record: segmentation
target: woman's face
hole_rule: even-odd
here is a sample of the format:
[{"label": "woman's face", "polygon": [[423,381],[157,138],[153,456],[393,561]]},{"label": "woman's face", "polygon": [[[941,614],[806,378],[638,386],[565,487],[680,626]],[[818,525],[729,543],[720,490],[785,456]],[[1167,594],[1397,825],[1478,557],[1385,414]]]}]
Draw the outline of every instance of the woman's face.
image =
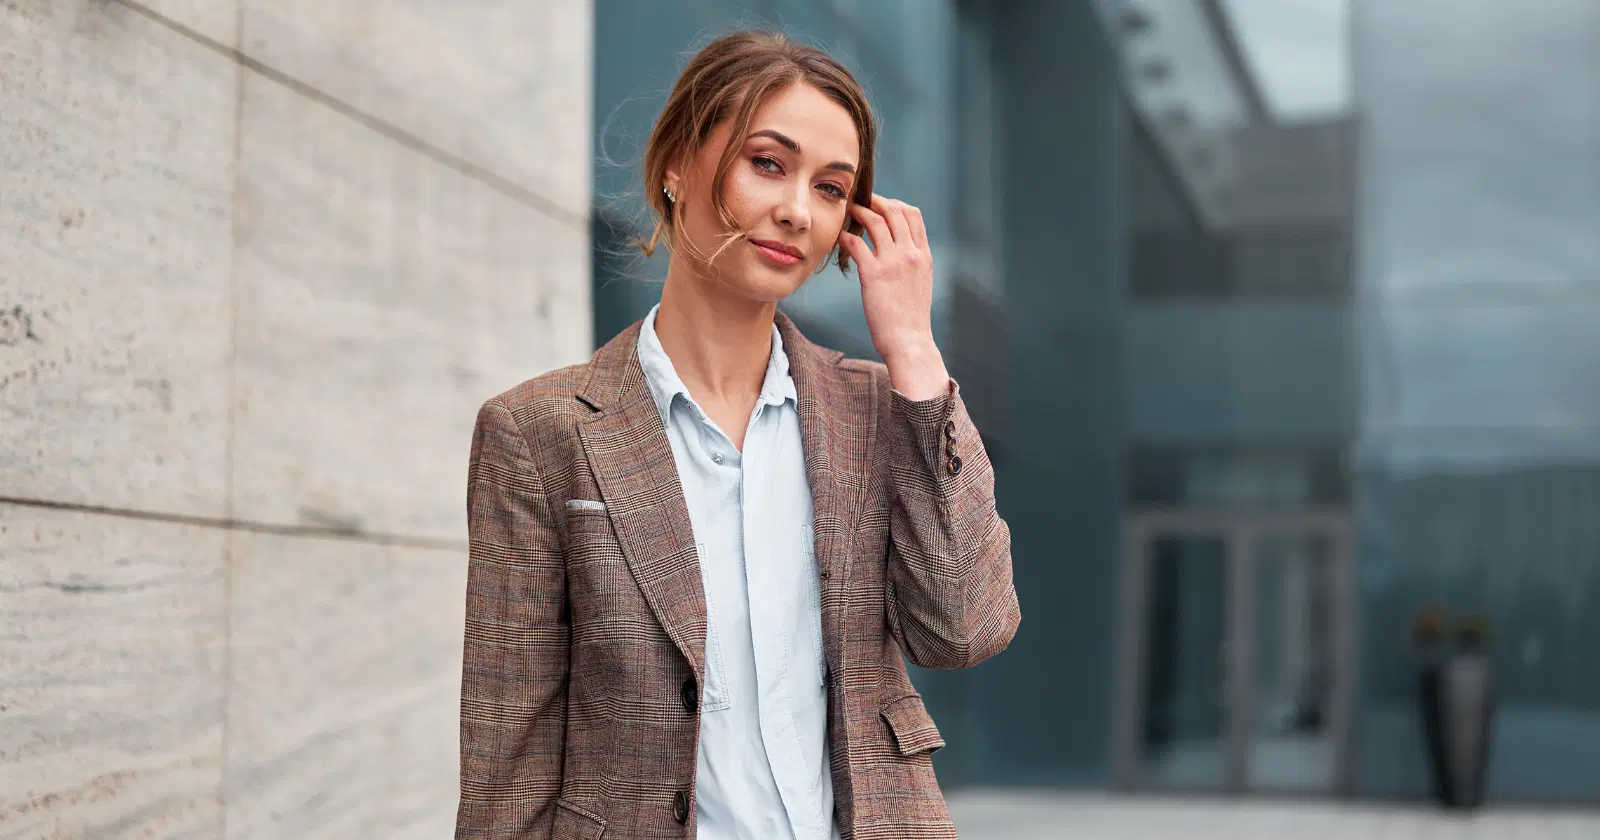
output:
[{"label": "woman's face", "polygon": [[777,302],[798,289],[833,249],[847,220],[847,207],[859,165],[859,139],[849,112],[816,89],[801,82],[770,96],[754,113],[745,136],[731,137],[731,119],[720,124],[683,170],[668,169],[666,183],[682,207],[681,234],[691,247],[674,259],[704,260],[726,243],[726,232],[711,200],[711,185],[723,151],[732,142],[739,150],[724,180],[724,203],[746,236],[725,249],[708,267],[700,264],[693,273],[733,294],[755,301]]}]

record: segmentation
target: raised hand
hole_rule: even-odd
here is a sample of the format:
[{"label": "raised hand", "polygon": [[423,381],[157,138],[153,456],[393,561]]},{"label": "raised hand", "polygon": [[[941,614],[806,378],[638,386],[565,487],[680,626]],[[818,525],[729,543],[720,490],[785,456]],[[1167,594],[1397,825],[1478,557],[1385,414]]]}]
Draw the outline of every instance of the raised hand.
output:
[{"label": "raised hand", "polygon": [[839,242],[856,264],[866,319],[875,348],[889,368],[892,386],[913,400],[922,400],[943,394],[948,387],[948,374],[933,339],[931,324],[932,286],[932,257],[921,211],[912,205],[873,194],[871,207],[852,203],[849,210],[871,238],[872,248],[859,236],[842,231]]}]

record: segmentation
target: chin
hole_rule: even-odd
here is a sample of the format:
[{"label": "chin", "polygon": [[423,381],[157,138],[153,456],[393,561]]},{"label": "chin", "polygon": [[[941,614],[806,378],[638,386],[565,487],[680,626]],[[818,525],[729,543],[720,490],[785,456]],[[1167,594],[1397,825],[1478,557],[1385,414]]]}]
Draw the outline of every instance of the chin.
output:
[{"label": "chin", "polygon": [[732,284],[738,293],[747,298],[767,303],[780,302],[799,289],[811,275],[808,269],[800,265],[791,271],[776,271],[758,259],[737,267],[738,277]]}]

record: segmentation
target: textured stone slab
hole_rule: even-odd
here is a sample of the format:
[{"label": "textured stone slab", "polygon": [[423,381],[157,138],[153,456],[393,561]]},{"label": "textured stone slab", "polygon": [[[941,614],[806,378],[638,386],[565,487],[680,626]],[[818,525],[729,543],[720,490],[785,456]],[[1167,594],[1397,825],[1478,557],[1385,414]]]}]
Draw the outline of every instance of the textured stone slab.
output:
[{"label": "textured stone slab", "polygon": [[389,837],[399,840],[426,840],[453,836],[459,793],[459,715],[467,565],[465,552],[391,549],[392,592],[386,615],[394,624],[389,655],[398,683],[391,691],[397,712],[386,722],[394,758],[391,784]]},{"label": "textured stone slab", "polygon": [[471,3],[443,0],[241,0],[243,52],[341,101],[549,199],[581,219],[589,204],[592,49],[592,13],[590,0],[487,0]]},{"label": "textured stone slab", "polygon": [[215,838],[221,833],[224,531],[0,504],[0,839],[101,837]]},{"label": "textured stone slab", "polygon": [[0,6],[0,305],[0,494],[190,514],[218,515],[224,508],[229,337],[235,63],[132,10],[103,0],[11,0]]},{"label": "textured stone slab", "polygon": [[466,578],[464,555],[455,552],[388,548],[362,542],[240,535],[235,542],[232,604],[234,660],[228,715],[228,840],[310,840],[357,837],[447,837],[453,829],[458,783],[458,710]]},{"label": "textured stone slab", "polygon": [[591,350],[587,247],[585,234],[269,81],[246,78],[241,148],[235,509],[245,519],[465,540],[465,474],[473,418],[481,401],[539,372],[587,358]]},{"label": "textured stone slab", "polygon": [[225,46],[232,47],[237,46],[238,12],[237,0],[135,0],[136,4]]}]

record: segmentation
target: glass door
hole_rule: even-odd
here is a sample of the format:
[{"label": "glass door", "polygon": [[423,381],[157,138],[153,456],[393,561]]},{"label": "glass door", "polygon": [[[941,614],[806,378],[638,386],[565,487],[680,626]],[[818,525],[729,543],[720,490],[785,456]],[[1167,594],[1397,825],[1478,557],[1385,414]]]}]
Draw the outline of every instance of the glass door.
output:
[{"label": "glass door", "polygon": [[1128,528],[1115,756],[1118,781],[1122,787],[1177,790],[1335,792],[1348,787],[1348,702],[1352,694],[1350,556],[1346,522],[1338,517],[1169,516],[1138,516]]},{"label": "glass door", "polygon": [[1339,643],[1339,542],[1333,534],[1315,531],[1257,532],[1244,545],[1250,583],[1251,666],[1249,672],[1246,788],[1306,792],[1333,790],[1338,786],[1341,742],[1335,733],[1344,730],[1337,677],[1347,653]]},{"label": "glass door", "polygon": [[1226,778],[1227,718],[1227,540],[1219,534],[1157,533],[1146,542],[1147,596],[1139,654],[1144,664],[1140,696],[1142,713],[1137,732],[1140,775],[1163,787],[1204,788],[1220,786]]}]

